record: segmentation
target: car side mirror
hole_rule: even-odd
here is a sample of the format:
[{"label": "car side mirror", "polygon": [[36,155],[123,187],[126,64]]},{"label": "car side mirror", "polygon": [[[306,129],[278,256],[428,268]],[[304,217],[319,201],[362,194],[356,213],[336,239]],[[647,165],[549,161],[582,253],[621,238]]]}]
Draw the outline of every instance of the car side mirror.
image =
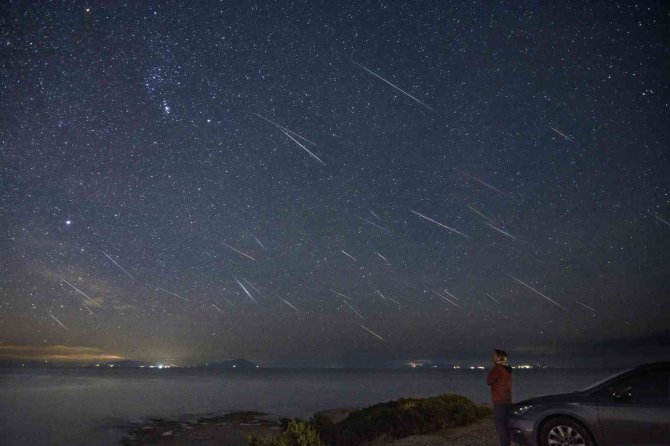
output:
[{"label": "car side mirror", "polygon": [[632,389],[631,386],[615,389],[612,389],[611,396],[616,400],[622,400],[629,399],[632,395],[631,391]]}]

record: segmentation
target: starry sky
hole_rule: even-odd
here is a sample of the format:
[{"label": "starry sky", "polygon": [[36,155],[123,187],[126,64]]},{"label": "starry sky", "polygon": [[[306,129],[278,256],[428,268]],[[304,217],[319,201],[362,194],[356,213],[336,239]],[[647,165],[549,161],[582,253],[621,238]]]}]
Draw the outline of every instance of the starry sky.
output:
[{"label": "starry sky", "polygon": [[184,364],[243,357],[267,365],[300,364],[330,366],[427,358],[488,358],[493,347],[507,349],[514,358],[579,363],[602,343],[655,336],[670,323],[670,208],[668,7],[664,2],[541,3],[328,1],[48,2],[6,1],[0,8],[0,251],[0,357],[57,353],[62,359],[126,358]]}]

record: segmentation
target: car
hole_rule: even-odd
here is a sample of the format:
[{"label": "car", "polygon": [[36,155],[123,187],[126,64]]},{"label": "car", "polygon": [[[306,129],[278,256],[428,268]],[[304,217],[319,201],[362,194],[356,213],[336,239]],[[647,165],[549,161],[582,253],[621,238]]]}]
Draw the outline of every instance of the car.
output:
[{"label": "car", "polygon": [[511,440],[518,444],[530,446],[575,446],[670,445],[670,362],[643,365],[620,372],[581,391],[570,393],[537,397],[511,405],[508,417],[508,427]]}]

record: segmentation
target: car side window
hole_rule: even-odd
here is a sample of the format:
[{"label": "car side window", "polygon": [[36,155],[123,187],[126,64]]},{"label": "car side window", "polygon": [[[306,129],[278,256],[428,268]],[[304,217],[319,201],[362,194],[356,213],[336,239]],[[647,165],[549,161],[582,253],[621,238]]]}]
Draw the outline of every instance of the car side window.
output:
[{"label": "car side window", "polygon": [[670,397],[670,370],[666,369],[656,369],[643,371],[630,375],[612,384],[607,390],[610,395],[616,395],[626,398],[666,398]]}]

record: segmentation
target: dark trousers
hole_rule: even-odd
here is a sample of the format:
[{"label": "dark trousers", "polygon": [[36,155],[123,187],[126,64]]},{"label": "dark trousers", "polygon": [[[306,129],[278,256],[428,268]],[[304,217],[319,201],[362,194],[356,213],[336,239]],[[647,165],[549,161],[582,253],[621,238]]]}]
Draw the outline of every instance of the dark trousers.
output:
[{"label": "dark trousers", "polygon": [[500,446],[510,446],[510,442],[506,419],[508,411],[510,404],[494,404],[494,421],[496,430],[499,438]]}]

